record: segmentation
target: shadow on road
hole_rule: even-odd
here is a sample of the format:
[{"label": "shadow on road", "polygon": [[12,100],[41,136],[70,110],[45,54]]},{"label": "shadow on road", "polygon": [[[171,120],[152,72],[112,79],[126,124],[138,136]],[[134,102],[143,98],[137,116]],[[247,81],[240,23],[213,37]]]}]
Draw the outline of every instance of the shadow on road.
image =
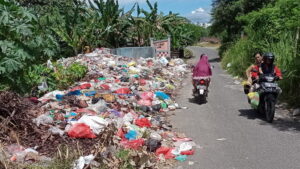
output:
[{"label": "shadow on road", "polygon": [[222,60],[219,58],[212,58],[214,59],[209,59],[209,62],[212,63],[220,62]]},{"label": "shadow on road", "polygon": [[202,105],[207,103],[207,101],[205,102],[199,103],[199,101],[198,101],[194,98],[190,98],[188,99],[190,103],[197,104],[198,105]]},{"label": "shadow on road", "polygon": [[240,115],[241,116],[249,118],[247,119],[253,119],[251,120],[258,119],[264,120],[264,116],[256,111],[257,110],[251,109],[241,109],[240,111],[239,109]]},{"label": "shadow on road", "polygon": [[239,109],[240,115],[241,116],[246,117],[246,118],[254,120],[256,119],[260,119],[262,121],[258,124],[263,125],[269,125],[279,130],[280,131],[287,131],[300,132],[300,122],[294,121],[290,119],[282,118],[278,118],[274,119],[273,123],[269,123],[265,121],[265,117],[263,114],[259,113],[252,109],[241,109],[240,111]]}]

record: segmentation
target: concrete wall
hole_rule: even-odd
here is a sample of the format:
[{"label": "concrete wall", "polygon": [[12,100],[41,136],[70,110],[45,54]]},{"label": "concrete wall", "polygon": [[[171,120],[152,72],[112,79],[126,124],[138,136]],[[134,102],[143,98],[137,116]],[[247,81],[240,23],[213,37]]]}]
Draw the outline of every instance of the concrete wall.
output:
[{"label": "concrete wall", "polygon": [[133,57],[142,57],[146,58],[155,57],[155,48],[153,47],[123,47],[125,48],[121,48],[113,49],[112,52],[113,54],[122,56]]}]

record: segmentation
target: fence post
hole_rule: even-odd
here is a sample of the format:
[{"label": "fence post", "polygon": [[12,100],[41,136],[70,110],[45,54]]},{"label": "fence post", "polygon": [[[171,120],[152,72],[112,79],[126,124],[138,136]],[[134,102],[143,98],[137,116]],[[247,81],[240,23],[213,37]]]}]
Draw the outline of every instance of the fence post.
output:
[{"label": "fence post", "polygon": [[171,59],[171,35],[168,35],[168,52],[169,50],[168,54]]}]

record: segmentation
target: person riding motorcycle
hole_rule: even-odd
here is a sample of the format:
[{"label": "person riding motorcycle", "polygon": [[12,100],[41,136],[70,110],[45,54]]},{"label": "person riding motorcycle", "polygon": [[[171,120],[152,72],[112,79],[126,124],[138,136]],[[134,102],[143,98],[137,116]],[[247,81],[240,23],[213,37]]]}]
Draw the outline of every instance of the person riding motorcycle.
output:
[{"label": "person riding motorcycle", "polygon": [[260,52],[256,52],[254,55],[255,61],[256,62],[252,65],[246,70],[247,82],[244,86],[244,90],[246,94],[250,92],[253,92],[254,88],[253,85],[258,81],[259,75],[259,68],[262,62],[263,62],[263,58],[261,53]]},{"label": "person riding motorcycle", "polygon": [[196,89],[196,81],[202,79],[206,79],[207,83],[207,87],[209,86],[210,80],[211,75],[212,77],[212,72],[211,67],[208,61],[208,56],[206,54],[202,54],[200,57],[200,59],[196,65],[193,69],[193,80],[194,92]]},{"label": "person riding motorcycle", "polygon": [[254,81],[258,79],[259,72],[259,68],[262,62],[263,62],[263,58],[261,53],[258,52],[254,54],[255,60],[255,64],[251,65],[246,71],[246,73],[248,80],[248,81],[251,85],[253,82]]},{"label": "person riding motorcycle", "polygon": [[283,79],[281,71],[278,67],[274,64],[275,56],[273,53],[269,52],[268,52],[263,55],[263,62],[260,67],[259,69],[259,73],[260,75],[267,74],[273,74],[280,80],[282,80]]}]

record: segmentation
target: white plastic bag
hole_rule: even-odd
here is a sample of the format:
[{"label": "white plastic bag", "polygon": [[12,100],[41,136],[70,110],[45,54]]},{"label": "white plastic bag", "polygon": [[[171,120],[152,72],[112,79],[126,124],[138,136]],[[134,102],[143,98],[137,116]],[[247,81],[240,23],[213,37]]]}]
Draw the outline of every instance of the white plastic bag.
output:
[{"label": "white plastic bag", "polygon": [[89,164],[94,160],[95,156],[91,154],[92,155],[84,156],[84,157],[82,156],[77,160],[76,161],[74,165],[73,164],[73,169],[83,169],[86,163],[87,166]]},{"label": "white plastic bag", "polygon": [[64,131],[56,127],[53,126],[49,128],[48,131],[50,131],[52,134],[57,135],[63,136],[64,135]]},{"label": "white plastic bag", "polygon": [[47,115],[43,114],[44,115],[41,115],[38,117],[34,119],[33,120],[34,123],[38,126],[40,126],[42,123],[42,125],[49,124],[53,123],[53,118]]},{"label": "white plastic bag", "polygon": [[89,126],[90,126],[90,127],[94,133],[98,135],[98,133],[99,135],[101,131],[102,132],[104,128],[108,125],[108,122],[104,119],[98,116],[91,116],[85,115],[81,117],[78,121],[78,123],[83,123]]}]

